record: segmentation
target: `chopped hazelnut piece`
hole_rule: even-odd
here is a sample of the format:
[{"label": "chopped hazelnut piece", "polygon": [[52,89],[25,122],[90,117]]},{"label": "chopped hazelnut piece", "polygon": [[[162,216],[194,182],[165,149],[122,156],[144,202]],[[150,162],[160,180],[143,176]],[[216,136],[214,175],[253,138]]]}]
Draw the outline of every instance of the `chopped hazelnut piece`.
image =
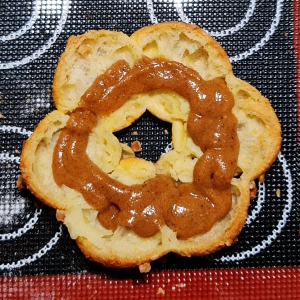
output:
[{"label": "chopped hazelnut piece", "polygon": [[65,211],[63,210],[57,209],[56,212],[56,217],[57,221],[64,221],[65,217]]},{"label": "chopped hazelnut piece", "polygon": [[131,143],[131,147],[134,152],[138,152],[141,151],[141,145],[139,141],[135,141]]}]

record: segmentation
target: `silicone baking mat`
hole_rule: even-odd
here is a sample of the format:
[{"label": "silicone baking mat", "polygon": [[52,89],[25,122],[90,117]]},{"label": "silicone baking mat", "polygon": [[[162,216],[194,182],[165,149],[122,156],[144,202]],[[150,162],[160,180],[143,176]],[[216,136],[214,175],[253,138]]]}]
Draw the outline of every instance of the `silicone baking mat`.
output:
[{"label": "silicone baking mat", "polygon": [[[300,55],[299,15],[300,1],[272,0],[267,1],[255,0],[236,1],[230,0],[159,0],[118,1],[42,0],[12,1],[0,1],[0,214],[0,296],[4,299],[151,299],[157,298],[188,299],[299,299],[300,282],[299,265],[300,250],[299,213],[299,167]],[[122,31],[129,35],[142,26],[170,20],[197,24],[215,38],[224,48],[230,57],[235,75],[249,82],[257,88],[269,99],[279,118],[283,133],[282,148],[274,164],[268,172],[264,183],[258,183],[258,195],[251,203],[248,219],[235,245],[208,257],[182,258],[172,253],[153,263],[150,274],[140,275],[137,269],[125,270],[109,269],[89,261],[82,255],[64,227],[56,220],[54,210],[40,204],[28,191],[19,191],[16,187],[16,181],[19,175],[19,160],[23,141],[29,137],[37,123],[54,108],[51,92],[53,76],[57,62],[70,35],[77,35],[92,29],[104,29]],[[146,113],[132,127],[117,134],[120,140],[129,142],[137,138],[142,144],[141,156],[155,162],[171,141],[171,129],[169,124],[160,121]],[[138,136],[132,135],[133,131],[138,131]]]}]

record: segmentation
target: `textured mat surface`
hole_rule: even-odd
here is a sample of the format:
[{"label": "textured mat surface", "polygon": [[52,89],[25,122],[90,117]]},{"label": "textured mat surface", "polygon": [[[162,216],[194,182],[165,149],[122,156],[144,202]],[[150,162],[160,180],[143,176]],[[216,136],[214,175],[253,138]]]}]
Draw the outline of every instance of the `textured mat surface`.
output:
[{"label": "textured mat surface", "polygon": [[[114,1],[86,1],[48,0],[8,1],[0,2],[0,217],[0,275],[5,276],[72,274],[90,273],[129,277],[136,276],[136,270],[126,271],[108,270],[85,259],[69,236],[67,231],[56,221],[54,211],[44,206],[40,207],[34,197],[27,192],[19,192],[15,183],[19,173],[19,159],[23,141],[28,138],[34,127],[46,114],[54,109],[51,92],[54,71],[69,35],[77,35],[91,29],[105,29],[122,31],[129,35],[139,28],[152,23],[173,20],[190,22],[198,25],[210,33],[224,48],[230,57],[235,75],[251,83],[269,99],[279,118],[283,133],[282,149],[275,163],[267,173],[265,184],[259,184],[258,196],[251,204],[248,220],[235,245],[212,256],[203,258],[181,258],[172,254],[153,264],[152,269],[158,272],[165,270],[223,269],[230,268],[299,266],[299,170],[299,142],[297,146],[297,80],[298,76],[296,60],[300,36],[296,34],[299,6],[299,1],[232,1],[196,0],[168,1],[164,0]],[[146,114],[131,127],[118,135],[120,140],[128,142],[137,138],[142,142],[143,149],[140,155],[155,162],[171,140],[171,129],[169,124],[160,122],[150,114]],[[138,130],[139,136],[133,136],[132,132]]]}]

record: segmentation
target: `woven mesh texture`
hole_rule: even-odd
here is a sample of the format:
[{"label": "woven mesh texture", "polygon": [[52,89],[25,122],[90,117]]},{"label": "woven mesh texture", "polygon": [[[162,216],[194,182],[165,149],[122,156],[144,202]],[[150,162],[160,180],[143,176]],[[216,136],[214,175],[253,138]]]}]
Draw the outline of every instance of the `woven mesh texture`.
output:
[{"label": "woven mesh texture", "polygon": [[[68,36],[80,34],[91,29],[104,29],[122,31],[129,35],[139,28],[152,23],[172,20],[192,22],[205,29],[217,39],[227,52],[232,62],[235,75],[247,81],[259,90],[269,99],[277,114],[282,125],[283,141],[281,153],[267,174],[264,185],[260,185],[257,199],[251,202],[248,221],[235,245],[212,256],[201,258],[183,258],[170,254],[152,265],[153,270],[193,269],[238,267],[299,266],[299,220],[296,207],[299,202],[299,149],[296,141],[297,135],[296,64],[293,49],[293,3],[289,1],[194,0],[172,1],[163,0],[113,1],[48,0],[16,1],[0,1],[0,214],[0,273],[4,275],[32,275],[43,274],[104,273],[113,275],[116,271],[107,269],[85,259],[68,233],[56,220],[52,209],[40,205],[30,193],[18,190],[15,183],[19,173],[19,159],[23,141],[28,138],[34,127],[46,114],[54,109],[51,92],[53,76],[59,58],[64,49]],[[130,127],[118,133],[118,138],[122,141],[130,142],[136,139],[142,142],[142,150],[139,155],[155,162],[171,141],[171,126],[146,113]],[[137,271],[117,271],[129,274]],[[133,135],[134,130],[138,132],[137,136]]]}]

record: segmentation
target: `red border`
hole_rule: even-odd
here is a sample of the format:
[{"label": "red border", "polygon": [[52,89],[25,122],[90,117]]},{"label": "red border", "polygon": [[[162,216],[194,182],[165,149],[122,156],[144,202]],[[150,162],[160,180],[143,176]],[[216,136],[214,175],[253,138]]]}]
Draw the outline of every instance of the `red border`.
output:
[{"label": "red border", "polygon": [[300,268],[294,267],[287,267],[283,268],[266,268],[234,269],[205,270],[189,271],[166,271],[149,273],[137,279],[112,279],[105,275],[68,275],[46,276],[12,277],[0,278],[0,292],[3,299],[21,299],[25,300],[34,299],[86,299],[90,300],[97,299],[177,299],[227,299],[258,299],[299,299],[300,283]]},{"label": "red border", "polygon": [[[113,279],[105,275],[94,275],[90,274],[82,275],[33,276],[19,277],[8,277],[0,278],[0,296],[4,299],[82,299],[153,299],[157,298],[172,299],[241,299],[300,299],[300,267],[284,267],[280,268],[255,268],[185,271],[172,271],[152,272],[137,279]],[[297,98],[297,143],[300,148],[300,21],[300,1],[294,0],[294,51],[296,60]]]}]

